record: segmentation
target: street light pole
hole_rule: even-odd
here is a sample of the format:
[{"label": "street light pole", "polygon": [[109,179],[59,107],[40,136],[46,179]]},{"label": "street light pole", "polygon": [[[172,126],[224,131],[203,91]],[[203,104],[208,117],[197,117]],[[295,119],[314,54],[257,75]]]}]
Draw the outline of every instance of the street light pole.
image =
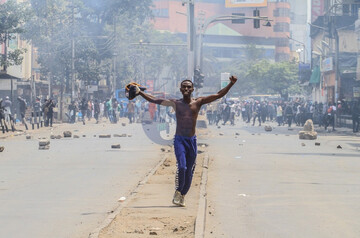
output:
[{"label": "street light pole", "polygon": [[187,24],[188,22],[187,30],[187,34],[188,54],[188,79],[192,80],[190,79],[193,77],[194,71],[194,35],[195,30],[194,17],[194,0],[188,0],[187,3]]},{"label": "street light pole", "polygon": [[211,23],[222,21],[227,21],[239,19],[250,19],[254,20],[267,21],[269,25],[266,26],[271,26],[270,21],[273,21],[267,18],[269,17],[260,17],[262,16],[256,17],[252,17],[233,15],[216,15],[218,16],[211,17],[205,20],[204,22],[205,23],[200,26],[197,47],[197,55],[196,64],[201,70],[203,66],[203,59],[202,55],[203,55],[202,51],[203,45],[203,35],[204,35],[207,28]]}]

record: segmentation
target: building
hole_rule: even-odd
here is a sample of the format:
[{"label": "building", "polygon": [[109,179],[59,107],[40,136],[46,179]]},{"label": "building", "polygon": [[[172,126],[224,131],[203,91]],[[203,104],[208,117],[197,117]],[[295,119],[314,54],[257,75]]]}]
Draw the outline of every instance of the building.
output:
[{"label": "building", "polygon": [[359,50],[358,39],[360,39],[359,32],[355,31],[355,23],[359,21],[358,18],[359,1],[353,0],[345,0],[341,1],[322,1],[324,8],[322,11],[322,15],[318,16],[312,24],[311,34],[312,42],[312,58],[313,74],[310,83],[313,91],[312,96],[313,100],[325,103],[331,102],[332,103],[339,101],[353,101],[359,99],[359,95],[360,83],[357,70],[358,66],[358,54]]},{"label": "building", "polygon": [[[221,21],[210,24],[206,31],[204,41],[204,51],[210,51],[213,56],[225,60],[229,60],[239,58],[243,55],[243,50],[248,44],[255,43],[257,47],[265,49],[265,53],[264,57],[278,61],[289,60],[290,56],[289,38],[290,36],[290,3],[286,1],[258,1],[262,3],[250,5],[243,1],[240,4],[233,0],[197,0],[195,6],[195,15],[197,26],[209,19],[217,16],[234,15],[248,17],[253,17],[253,13],[256,8],[260,11],[260,16],[266,16],[273,20],[272,27],[266,27],[260,24],[260,29],[255,29],[253,20],[245,20]],[[155,0],[153,12],[155,16],[154,25],[156,29],[169,31],[177,34],[184,39],[186,39],[187,29],[187,17],[180,14],[186,13],[186,7],[181,1],[169,0]]]}]

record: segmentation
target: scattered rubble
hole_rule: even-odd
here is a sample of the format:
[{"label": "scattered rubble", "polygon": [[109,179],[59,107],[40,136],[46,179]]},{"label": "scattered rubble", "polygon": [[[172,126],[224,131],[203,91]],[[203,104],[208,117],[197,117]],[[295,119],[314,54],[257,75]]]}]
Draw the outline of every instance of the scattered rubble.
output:
[{"label": "scattered rubble", "polygon": [[220,136],[223,136],[225,134],[223,133],[219,133]]},{"label": "scattered rubble", "polygon": [[26,137],[27,141],[28,140],[32,139],[32,136],[28,135]]},{"label": "scattered rubble", "polygon": [[82,135],[82,137],[86,137],[86,135]]},{"label": "scattered rubble", "polygon": [[301,143],[302,146],[306,146],[305,143]]},{"label": "scattered rubble", "polygon": [[320,142],[315,142],[315,146],[320,146]]},{"label": "scattered rubble", "polygon": [[114,134],[113,137],[127,137],[127,134]]},{"label": "scattered rubble", "polygon": [[51,139],[55,139],[56,138],[55,135],[51,135],[50,138]]},{"label": "scattered rubble", "polygon": [[68,131],[64,131],[63,133],[65,139],[66,138],[72,137],[72,132]]},{"label": "scattered rubble", "polygon": [[60,135],[55,136],[56,139],[61,139],[63,137]]},{"label": "scattered rubble", "polygon": [[0,152],[3,152],[5,148],[4,146],[0,146]]},{"label": "scattered rubble", "polygon": [[264,130],[265,128],[265,131],[269,132],[273,130],[271,126],[269,125],[265,125]]},{"label": "scattered rubble", "polygon": [[107,134],[109,135],[102,134],[104,135],[99,135],[99,138],[111,138],[111,135]]},{"label": "scattered rubble", "polygon": [[312,120],[310,119],[306,121],[304,126],[304,130],[299,132],[299,139],[308,140],[313,140],[317,139],[317,132],[314,131],[314,125]]},{"label": "scattered rubble", "polygon": [[77,135],[74,135],[73,138],[81,138]]},{"label": "scattered rubble", "polygon": [[338,144],[337,149],[342,149],[342,147],[343,146],[339,145]]},{"label": "scattered rubble", "polygon": [[121,145],[119,144],[115,144],[110,147],[113,149],[120,149],[121,147]]},{"label": "scattered rubble", "polygon": [[39,150],[48,150],[50,147],[50,142],[49,140],[45,140],[43,139],[39,141]]},{"label": "scattered rubble", "polygon": [[126,199],[126,197],[121,197],[117,200],[120,202],[124,202]]},{"label": "scattered rubble", "polygon": [[126,123],[122,123],[122,126],[126,126]]}]

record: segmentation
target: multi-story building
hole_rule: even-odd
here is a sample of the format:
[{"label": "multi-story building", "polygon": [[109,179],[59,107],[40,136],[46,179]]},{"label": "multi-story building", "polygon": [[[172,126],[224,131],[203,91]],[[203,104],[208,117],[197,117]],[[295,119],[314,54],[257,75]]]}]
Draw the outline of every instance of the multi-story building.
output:
[{"label": "multi-story building", "polygon": [[[290,54],[289,40],[290,34],[290,3],[286,1],[271,0],[253,1],[221,0],[197,0],[195,3],[195,12],[196,22],[203,22],[210,18],[218,16],[233,15],[248,17],[252,17],[255,9],[260,10],[260,16],[266,16],[273,20],[272,27],[266,27],[261,24],[259,29],[254,29],[253,20],[219,21],[209,25],[205,33],[204,44],[204,52],[208,52],[217,58],[224,60],[234,59],[242,57],[245,47],[250,44],[256,44],[257,47],[265,49],[264,57],[279,61],[290,60]],[[186,39],[187,29],[187,17],[181,14],[186,12],[186,7],[182,1],[170,0],[154,0],[154,11],[155,19],[154,24],[156,29],[173,32]]]},{"label": "multi-story building", "polygon": [[324,6],[321,14],[313,23],[311,32],[312,42],[312,62],[314,74],[310,81],[313,88],[313,99],[325,103],[331,102],[332,103],[342,100],[347,101],[353,101],[360,98],[360,81],[357,75],[358,61],[358,54],[359,50],[358,41],[359,36],[355,31],[355,23],[358,18],[358,10],[360,5],[360,1],[354,0],[327,0],[325,1],[317,1]]}]

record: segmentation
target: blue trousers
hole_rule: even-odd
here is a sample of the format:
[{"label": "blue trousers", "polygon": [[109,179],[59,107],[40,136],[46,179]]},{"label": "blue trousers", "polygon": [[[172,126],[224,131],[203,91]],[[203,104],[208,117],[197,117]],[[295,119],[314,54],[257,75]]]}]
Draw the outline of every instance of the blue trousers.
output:
[{"label": "blue trousers", "polygon": [[175,186],[176,190],[180,192],[182,195],[186,195],[190,188],[194,171],[195,170],[197,151],[197,141],[196,136],[188,137],[180,136],[175,134],[174,143],[174,148],[177,161],[177,171],[175,181]]}]

